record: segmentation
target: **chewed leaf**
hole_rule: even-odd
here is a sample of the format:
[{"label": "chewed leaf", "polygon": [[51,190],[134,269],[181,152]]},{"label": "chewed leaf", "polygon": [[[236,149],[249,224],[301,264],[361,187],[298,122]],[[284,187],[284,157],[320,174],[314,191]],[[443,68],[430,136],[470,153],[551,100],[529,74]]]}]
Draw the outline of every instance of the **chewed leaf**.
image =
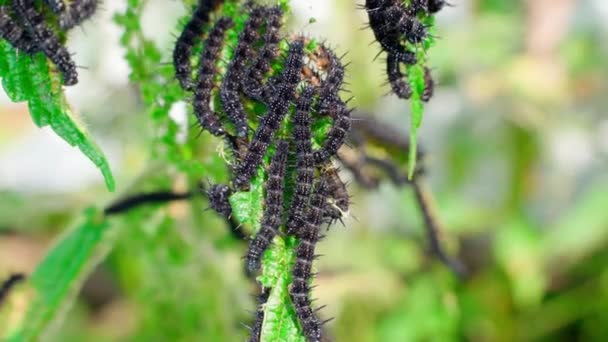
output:
[{"label": "chewed leaf", "polygon": [[28,341],[37,340],[39,336],[50,323],[59,316],[58,313],[66,309],[73,300],[86,277],[100,258],[107,250],[104,240],[109,227],[101,214],[95,209],[86,209],[84,221],[73,230],[68,232],[48,253],[38,266],[30,278],[29,283],[33,294],[22,320],[16,326],[10,327],[3,337],[10,341]]},{"label": "chewed leaf", "polygon": [[306,340],[301,334],[296,314],[290,302],[289,286],[292,281],[292,275],[290,271],[295,261],[294,247],[296,244],[295,238],[286,238],[276,237],[274,240],[274,248],[267,251],[263,259],[264,273],[257,279],[263,287],[270,289],[270,294],[267,301],[264,305],[265,316],[261,331],[261,341],[292,341],[302,342]]},{"label": "chewed leaf", "polygon": [[93,140],[84,126],[80,123],[67,102],[61,88],[61,76],[55,70],[51,69],[44,55],[39,53],[31,56],[19,52],[4,41],[0,41],[0,75],[3,87],[10,99],[15,102],[27,101],[31,118],[38,127],[49,126],[64,140],[72,146],[77,146],[97,167],[101,171],[107,187],[110,191],[114,191],[114,180],[108,163],[103,153]]}]

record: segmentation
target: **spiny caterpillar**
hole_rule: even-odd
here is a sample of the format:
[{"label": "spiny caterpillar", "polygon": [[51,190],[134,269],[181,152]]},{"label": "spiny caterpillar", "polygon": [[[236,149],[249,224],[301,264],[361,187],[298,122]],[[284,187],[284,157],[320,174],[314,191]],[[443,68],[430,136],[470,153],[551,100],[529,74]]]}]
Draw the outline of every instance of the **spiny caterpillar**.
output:
[{"label": "spiny caterpillar", "polygon": [[341,100],[338,99],[331,104],[330,112],[335,114],[335,118],[333,124],[329,132],[326,140],[320,149],[314,151],[313,156],[316,165],[320,165],[326,162],[337,153],[338,149],[342,146],[346,138],[351,127],[351,121],[350,114],[351,112]]},{"label": "spiny caterpillar", "polygon": [[[392,92],[402,99],[409,99],[412,95],[408,79],[401,71],[401,64],[412,65],[418,63],[415,51],[416,46],[422,44],[429,36],[428,28],[420,19],[421,15],[433,15],[444,7],[447,3],[442,0],[411,0],[407,3],[400,0],[366,0],[365,6],[369,19],[369,26],[372,30],[376,39],[387,54],[386,71]],[[434,82],[428,70],[425,66],[424,78],[425,88],[421,98],[424,102],[429,101],[433,93]]]},{"label": "spiny caterpillar", "polygon": [[293,136],[296,147],[296,162],[295,187],[286,227],[288,234],[294,234],[303,224],[303,215],[312,189],[314,178],[314,158],[312,153],[310,113],[315,93],[315,88],[311,87],[306,87],[298,99],[294,120]]},{"label": "spiny caterpillar", "polygon": [[259,32],[264,22],[265,9],[262,7],[255,7],[251,12],[243,30],[239,36],[239,40],[232,60],[229,65],[220,88],[220,96],[224,112],[236,127],[236,135],[240,137],[246,137],[248,132],[247,116],[240,98],[240,93],[241,81],[244,76],[246,64],[251,58],[255,56],[255,52],[253,44],[259,39]]},{"label": "spiny caterpillar", "polygon": [[217,136],[224,134],[225,130],[222,126],[216,113],[210,108],[210,104],[214,83],[213,79],[216,73],[216,62],[220,54],[225,34],[227,30],[233,26],[233,21],[228,17],[222,17],[216,23],[209,33],[199,64],[193,103],[194,113],[198,121],[202,128]]},{"label": "spiny caterpillar", "polygon": [[350,205],[350,196],[348,192],[346,184],[342,180],[339,175],[339,170],[332,164],[328,163],[328,165],[324,165],[321,172],[321,177],[323,177],[327,183],[329,188],[329,193],[326,206],[324,212],[324,218],[328,219],[332,223],[335,221],[341,221],[348,213]]},{"label": "spiny caterpillar", "polygon": [[268,100],[264,95],[264,88],[263,80],[266,75],[271,69],[271,63],[277,56],[277,47],[281,39],[280,29],[281,29],[283,17],[283,11],[279,6],[270,8],[266,12],[266,31],[263,38],[263,45],[259,50],[259,54],[247,69],[241,82],[244,93],[252,99],[260,101],[267,102]]},{"label": "spiny caterpillar", "polygon": [[[75,0],[70,2],[68,7],[62,0],[45,0],[46,5],[52,10],[48,12],[43,8],[37,9],[34,0],[14,0],[11,6],[0,6],[0,37],[5,39],[19,51],[30,54],[42,51],[63,75],[63,85],[74,85],[79,81],[75,63],[72,60],[70,54],[60,41],[59,37],[52,28],[57,26],[56,19],[60,29],[65,31],[81,23],[93,15],[97,8],[98,0]],[[52,14],[58,17],[53,16],[45,14]]]},{"label": "spiny caterpillar", "polygon": [[324,46],[320,46],[316,55],[317,58],[325,64],[326,74],[325,78],[320,86],[320,94],[317,109],[319,113],[326,113],[335,118],[335,113],[331,112],[335,102],[341,102],[339,95],[344,79],[344,67],[341,62],[334,52]]},{"label": "spiny caterpillar", "polygon": [[295,96],[295,90],[300,78],[300,71],[302,67],[303,42],[300,39],[290,43],[290,45],[284,68],[279,78],[275,95],[269,104],[267,113],[261,120],[260,124],[255,133],[244,160],[238,165],[233,182],[235,188],[240,189],[248,187],[252,177],[260,164],[265,153],[271,141],[287,113],[290,104]]},{"label": "spiny caterpillar", "polygon": [[321,323],[315,313],[311,306],[311,302],[309,297],[310,291],[309,281],[311,277],[312,264],[315,258],[315,247],[319,237],[319,231],[323,216],[323,214],[329,192],[329,186],[326,180],[322,178],[317,182],[310,201],[305,220],[304,225],[297,234],[300,239],[295,251],[296,257],[296,261],[292,272],[293,280],[290,286],[290,295],[302,330],[308,341],[321,341],[322,334],[321,329]]},{"label": "spiny caterpillar", "polygon": [[261,264],[261,258],[264,253],[272,242],[275,236],[279,234],[279,228],[282,222],[283,210],[283,197],[285,181],[285,171],[289,145],[287,141],[282,140],[277,143],[276,150],[267,172],[268,176],[265,189],[266,193],[264,204],[264,210],[260,229],[249,245],[246,257],[246,265],[248,273],[252,273],[260,269]]},{"label": "spiny caterpillar", "polygon": [[20,16],[21,21],[32,38],[37,45],[56,66],[63,75],[64,85],[75,85],[78,81],[78,77],[75,64],[72,60],[70,55],[66,48],[60,43],[59,39],[55,33],[45,21],[41,13],[36,10],[34,6],[34,2],[29,0],[14,0],[12,7],[16,14]]},{"label": "spiny caterpillar", "polygon": [[257,309],[255,313],[255,319],[252,327],[249,327],[250,331],[250,337],[248,342],[260,342],[261,340],[262,327],[264,319],[264,307],[270,295],[271,289],[267,288],[262,290],[261,294],[257,298],[258,304]]},{"label": "spiny caterpillar", "polygon": [[232,212],[232,208],[229,202],[229,198],[232,193],[232,191],[228,185],[222,184],[214,184],[207,189],[206,192],[209,202],[211,208],[215,211],[221,215],[226,218],[230,218]]},{"label": "spiny caterpillar", "polygon": [[34,53],[37,49],[37,44],[33,40],[30,34],[21,27],[10,17],[5,7],[0,6],[0,38],[6,39],[9,43],[17,49],[27,53]]},{"label": "spiny caterpillar", "polygon": [[199,0],[198,5],[191,18],[185,26],[182,32],[176,41],[173,53],[173,61],[176,77],[184,90],[192,90],[193,85],[191,71],[191,51],[196,42],[196,39],[202,35],[204,26],[208,22],[210,13],[224,1],[222,0]]},{"label": "spiny caterpillar", "polygon": [[68,7],[63,10],[59,17],[59,24],[60,28],[66,30],[72,28],[81,23],[85,20],[91,17],[95,12],[97,8],[98,4],[98,0],[79,0],[75,1],[71,1]]},{"label": "spiny caterpillar", "polygon": [[45,1],[52,11],[58,14],[64,11],[65,9],[65,3],[62,1],[64,0],[45,0]]}]

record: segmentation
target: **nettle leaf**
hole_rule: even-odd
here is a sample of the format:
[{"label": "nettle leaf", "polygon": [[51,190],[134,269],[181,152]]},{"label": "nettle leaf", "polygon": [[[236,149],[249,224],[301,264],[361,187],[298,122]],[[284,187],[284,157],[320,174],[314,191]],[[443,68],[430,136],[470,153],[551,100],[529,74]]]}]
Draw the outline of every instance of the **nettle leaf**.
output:
[{"label": "nettle leaf", "polygon": [[72,146],[78,147],[97,167],[101,171],[107,187],[110,191],[114,191],[115,183],[109,165],[102,151],[95,143],[84,126],[70,107],[66,100],[61,87],[61,76],[49,62],[45,56],[40,53],[30,56],[19,52],[5,41],[0,41],[0,76],[4,90],[13,102],[27,101],[30,114],[35,124],[39,127],[49,126],[64,140]]},{"label": "nettle leaf", "polygon": [[236,219],[243,224],[247,224],[252,226],[253,231],[258,231],[261,223],[261,219],[263,212],[264,190],[264,170],[260,168],[256,177],[252,180],[251,184],[250,191],[246,192],[235,192],[229,199],[231,205]]},{"label": "nettle leaf", "polygon": [[[412,91],[410,102],[411,115],[410,118],[410,134],[409,132],[410,145],[408,159],[408,178],[412,178],[416,168],[417,146],[417,132],[421,125],[424,113],[424,103],[422,100],[425,84],[424,79],[424,68],[427,64],[428,60],[427,55],[429,50],[435,43],[434,33],[435,23],[435,16],[430,14],[420,14],[419,19],[428,29],[429,33],[422,43],[417,46],[411,46],[412,51],[416,51],[417,60],[417,64],[406,66],[406,73],[408,82]],[[405,2],[409,5],[409,0]]]},{"label": "nettle leaf", "polygon": [[297,244],[297,240],[292,237],[285,238],[279,237],[275,237],[272,248],[267,251],[263,258],[263,274],[258,278],[258,282],[265,288],[270,288],[270,294],[264,307],[265,317],[262,325],[260,341],[306,341],[300,330],[299,324],[291,302],[289,291],[289,286],[292,281],[292,276],[291,271],[295,262],[295,255],[294,250]]},{"label": "nettle leaf", "polygon": [[[28,283],[31,291],[31,299],[23,317],[18,324],[4,331],[4,337],[9,341],[29,341],[38,340],[41,334],[67,310],[77,294],[87,276],[108,251],[111,245],[107,241],[109,226],[99,211],[93,208],[85,209],[83,220],[75,229],[68,231],[64,237],[50,250],[31,276]],[[0,322],[5,327],[4,323]]]}]

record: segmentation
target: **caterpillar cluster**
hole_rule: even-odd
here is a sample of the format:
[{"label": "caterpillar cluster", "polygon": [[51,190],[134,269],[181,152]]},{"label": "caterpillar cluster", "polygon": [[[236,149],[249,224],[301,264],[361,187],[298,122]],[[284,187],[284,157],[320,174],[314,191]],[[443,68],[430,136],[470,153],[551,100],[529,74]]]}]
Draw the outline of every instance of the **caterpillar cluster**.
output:
[{"label": "caterpillar cluster", "polygon": [[20,52],[30,55],[39,52],[44,53],[51,62],[56,65],[63,77],[63,84],[68,86],[77,84],[78,76],[75,64],[70,54],[53,28],[57,25],[61,30],[66,31],[80,24],[94,14],[97,8],[98,0],[73,0],[66,4],[63,0],[50,0],[44,1],[50,10],[49,15],[44,15],[44,8],[37,8],[35,0],[14,0],[11,5],[0,6],[0,38],[4,39]]},{"label": "caterpillar cluster", "polygon": [[[421,17],[435,14],[448,4],[445,0],[411,0],[407,3],[402,0],[366,0],[364,7],[367,12],[369,20],[369,26],[373,31],[375,38],[387,55],[386,70],[388,81],[394,94],[403,99],[410,99],[412,92],[407,78],[401,71],[403,65],[413,65],[419,62],[416,53],[417,46],[423,43],[429,36],[428,27],[421,21]],[[434,83],[429,69],[425,67],[424,76],[424,89],[421,99],[426,102],[432,98]]]},{"label": "caterpillar cluster", "polygon": [[[230,185],[220,184],[212,186],[206,191],[212,208],[227,218],[232,212],[227,198],[231,193],[248,191],[259,170],[265,167],[264,200],[260,228],[250,242],[245,258],[245,268],[249,274],[260,270],[262,257],[276,236],[292,236],[299,239],[299,256],[293,270],[294,280],[290,287],[295,311],[302,329],[310,341],[319,341],[321,334],[320,323],[310,305],[308,294],[315,245],[319,239],[317,231],[322,223],[341,220],[348,211],[349,197],[345,186],[332,162],[338,150],[344,143],[351,127],[351,111],[340,97],[345,71],[341,59],[329,48],[308,38],[297,35],[286,37],[282,35],[283,13],[280,7],[259,6],[249,3],[241,7],[248,11],[241,31],[236,32],[231,19],[221,16],[215,21],[210,20],[212,12],[219,7],[220,1],[202,1],[176,42],[173,56],[176,76],[183,89],[193,93],[193,111],[202,129],[226,140],[232,160],[232,177]],[[330,118],[324,140],[313,146],[312,124],[323,118]],[[261,104],[266,111],[256,118],[250,112],[251,104]],[[203,45],[198,59],[191,56],[197,43]],[[237,37],[237,43],[231,48],[226,46],[228,37]],[[221,64],[220,57],[232,56]],[[274,152],[267,166],[269,152]],[[204,26],[210,27],[206,33],[202,32]],[[198,61],[196,69],[191,61]],[[295,160],[295,165],[287,161]]]}]

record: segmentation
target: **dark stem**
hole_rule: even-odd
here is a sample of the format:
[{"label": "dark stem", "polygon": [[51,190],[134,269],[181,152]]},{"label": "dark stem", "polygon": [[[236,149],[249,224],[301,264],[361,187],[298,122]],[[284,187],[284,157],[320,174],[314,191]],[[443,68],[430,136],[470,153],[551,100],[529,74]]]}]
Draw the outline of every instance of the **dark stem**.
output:
[{"label": "dark stem", "polygon": [[24,274],[20,273],[14,273],[16,274],[11,274],[0,286],[0,305],[3,305],[2,304],[7,297],[13,287],[19,283],[24,281],[26,277],[25,276]]},{"label": "dark stem", "polygon": [[445,251],[442,245],[440,237],[442,229],[441,228],[437,217],[435,208],[429,194],[421,183],[420,179],[416,179],[411,183],[414,190],[417,203],[425,221],[425,228],[430,245],[432,253],[443,263],[458,276],[462,278],[466,277],[467,271],[464,264],[463,264],[458,260],[450,258]]}]

